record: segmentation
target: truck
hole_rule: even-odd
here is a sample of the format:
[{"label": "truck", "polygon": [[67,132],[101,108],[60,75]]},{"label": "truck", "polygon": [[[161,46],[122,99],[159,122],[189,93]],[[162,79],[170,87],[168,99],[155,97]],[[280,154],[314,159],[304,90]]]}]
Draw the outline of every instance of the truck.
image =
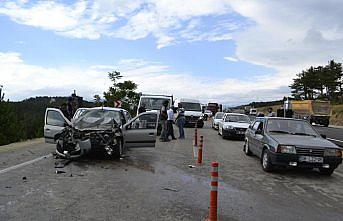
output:
[{"label": "truck", "polygon": [[326,127],[329,125],[330,118],[332,114],[332,110],[331,106],[330,101],[315,100],[291,100],[290,103],[289,107],[285,107],[292,110],[293,114],[293,118],[297,118],[306,119],[312,124],[313,123],[322,125]]},{"label": "truck", "polygon": [[155,111],[159,112],[162,106],[164,101],[167,100],[169,101],[168,108],[172,105],[173,105],[173,95],[162,95],[146,94],[142,94],[140,97],[140,98],[137,110],[137,114],[138,116],[138,111],[141,106],[144,106],[147,112],[148,111]]},{"label": "truck", "polygon": [[207,107],[208,108],[206,109],[211,111],[213,116],[219,111],[222,111],[222,105],[221,105],[217,103],[208,103]]},{"label": "truck", "polygon": [[185,126],[189,126],[201,128],[204,126],[204,122],[202,116],[203,115],[200,101],[195,99],[182,98],[180,99],[176,99],[175,102],[175,107],[180,108],[182,107],[185,111],[185,116],[186,122]]}]

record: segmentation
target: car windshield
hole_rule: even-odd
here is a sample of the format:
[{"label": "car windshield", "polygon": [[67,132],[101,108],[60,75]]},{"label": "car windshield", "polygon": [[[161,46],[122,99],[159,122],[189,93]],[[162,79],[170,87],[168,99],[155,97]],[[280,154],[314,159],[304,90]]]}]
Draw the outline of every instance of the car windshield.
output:
[{"label": "car windshield", "polygon": [[[145,106],[145,108],[149,110],[160,110],[160,109],[162,106],[164,101],[169,101],[169,99],[163,98],[153,98],[143,97],[145,98],[141,98],[140,102],[140,106],[146,105]],[[168,106],[169,108],[169,105]]]},{"label": "car windshield", "polygon": [[100,125],[103,125],[111,123],[112,118],[117,124],[121,124],[122,120],[121,115],[119,111],[112,110],[98,109],[89,109],[91,110],[86,110],[77,118],[76,123],[77,126],[83,128],[88,127],[92,127]]},{"label": "car windshield", "polygon": [[215,115],[215,119],[222,119],[224,114],[225,113],[218,113]]},{"label": "car windshield", "polygon": [[244,115],[227,115],[225,119],[225,122],[235,122],[246,123],[250,123],[250,120],[248,116]]},{"label": "car windshield", "polygon": [[313,136],[318,136],[318,134],[310,125],[310,124],[304,121],[299,120],[285,119],[269,119],[267,125],[267,132],[271,133],[290,134],[294,135]]},{"label": "car windshield", "polygon": [[182,107],[187,111],[201,111],[201,107],[200,103],[183,102],[182,102],[181,103]]}]

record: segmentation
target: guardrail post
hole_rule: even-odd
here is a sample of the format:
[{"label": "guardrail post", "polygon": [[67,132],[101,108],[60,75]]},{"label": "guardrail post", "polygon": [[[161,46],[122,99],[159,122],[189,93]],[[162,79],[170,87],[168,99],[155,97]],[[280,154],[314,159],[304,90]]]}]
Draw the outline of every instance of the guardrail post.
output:
[{"label": "guardrail post", "polygon": [[198,133],[197,128],[195,128],[194,137],[194,143],[193,141],[194,145],[194,146],[198,146]]},{"label": "guardrail post", "polygon": [[219,163],[217,162],[212,162],[211,183],[210,200],[209,219],[207,220],[212,221],[217,221],[217,209],[218,191],[218,169]]},{"label": "guardrail post", "polygon": [[202,164],[202,156],[203,142],[203,136],[200,136],[200,141],[198,149],[198,164]]}]

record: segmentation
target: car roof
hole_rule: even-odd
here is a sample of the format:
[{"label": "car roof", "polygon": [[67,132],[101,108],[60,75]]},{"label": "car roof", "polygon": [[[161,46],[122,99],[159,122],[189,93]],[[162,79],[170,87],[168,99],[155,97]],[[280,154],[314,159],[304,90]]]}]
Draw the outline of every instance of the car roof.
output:
[{"label": "car roof", "polygon": [[247,116],[246,114],[236,113],[225,113],[225,115],[234,115]]},{"label": "car roof", "polygon": [[279,117],[256,117],[256,119],[262,119],[266,120],[271,119],[283,120],[287,120],[302,121],[306,121],[302,119],[289,118]]},{"label": "car roof", "polygon": [[180,102],[184,102],[195,103],[200,103],[200,101],[195,99],[181,98],[177,100]]},{"label": "car roof", "polygon": [[101,109],[105,110],[120,111],[128,111],[126,110],[121,108],[107,107],[94,107],[92,108],[86,108],[89,110],[96,110]]}]

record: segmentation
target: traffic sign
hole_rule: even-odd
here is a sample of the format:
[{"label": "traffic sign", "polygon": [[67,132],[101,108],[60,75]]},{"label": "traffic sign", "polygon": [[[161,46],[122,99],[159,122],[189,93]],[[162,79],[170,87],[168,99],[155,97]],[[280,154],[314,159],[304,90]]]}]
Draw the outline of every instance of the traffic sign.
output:
[{"label": "traffic sign", "polygon": [[116,101],[114,101],[114,105],[116,108],[120,108],[122,105],[122,101],[118,100]]}]

